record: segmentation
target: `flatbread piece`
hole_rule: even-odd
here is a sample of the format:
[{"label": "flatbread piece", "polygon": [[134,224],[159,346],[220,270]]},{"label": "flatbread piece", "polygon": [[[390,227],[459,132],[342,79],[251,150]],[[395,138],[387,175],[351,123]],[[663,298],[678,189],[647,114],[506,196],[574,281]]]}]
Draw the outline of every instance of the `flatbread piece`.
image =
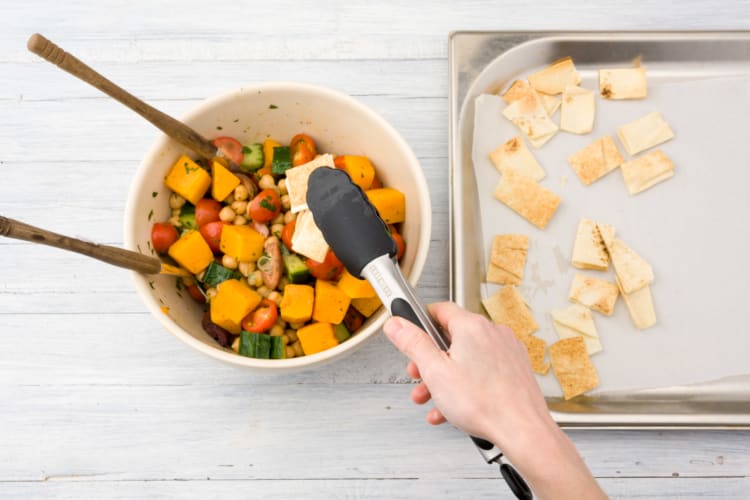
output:
[{"label": "flatbread piece", "polygon": [[559,128],[548,116],[542,101],[537,92],[529,92],[524,95],[511,102],[502,112],[505,117],[515,124],[528,139],[534,147],[538,148],[545,143],[557,132]]},{"label": "flatbread piece", "polygon": [[568,400],[595,388],[599,385],[598,375],[594,366],[586,352],[584,340],[579,336],[560,340],[550,346],[550,357],[554,373],[563,391],[564,399]]},{"label": "flatbread piece", "polygon": [[507,169],[511,169],[529,177],[536,182],[540,181],[545,177],[546,173],[533,155],[520,136],[516,136],[494,150],[490,152],[489,157],[494,166],[502,173]]},{"label": "flatbread piece", "polygon": [[653,282],[654,278],[653,269],[643,258],[617,238],[613,238],[611,244],[607,245],[607,249],[622,290],[626,294],[630,294],[644,287]]},{"label": "flatbread piece", "polygon": [[511,328],[517,338],[521,340],[538,330],[539,327],[520,293],[515,286],[505,286],[493,295],[483,300],[482,303],[485,309],[494,323],[505,325]]},{"label": "flatbread piece", "polygon": [[611,136],[604,136],[569,157],[568,162],[579,178],[584,185],[589,185],[607,174],[622,164],[624,160]]},{"label": "flatbread piece", "polygon": [[572,256],[572,265],[577,268],[582,269],[590,269],[607,271],[609,263],[609,256],[603,242],[595,221],[586,218],[582,218],[579,223],[576,234]]},{"label": "flatbread piece", "polygon": [[624,181],[628,190],[631,195],[637,194],[673,176],[674,174],[674,164],[662,150],[656,150],[631,161],[623,163],[621,167]]},{"label": "flatbread piece", "polygon": [[612,315],[619,292],[618,286],[614,283],[580,274],[576,274],[571,285],[568,298],[572,301],[592,309],[608,316]]},{"label": "flatbread piece", "polygon": [[549,66],[533,74],[529,75],[528,80],[529,84],[536,90],[545,94],[554,95],[561,94],[568,85],[578,85],[581,80],[580,76],[576,70],[573,60],[569,57],[567,57],[554,62]]},{"label": "flatbread piece", "polygon": [[656,318],[651,291],[648,285],[630,294],[626,294],[622,291],[622,287],[619,280],[616,280],[621,292],[632,321],[637,328],[642,330],[650,327],[656,324]]},{"label": "flatbread piece", "polygon": [[619,138],[624,147],[629,154],[633,155],[660,144],[674,138],[674,133],[666,122],[658,112],[653,112],[634,121],[620,127],[617,132]]},{"label": "flatbread piece", "polygon": [[647,88],[646,71],[645,67],[633,67],[635,68],[612,69],[604,69],[599,71],[599,87],[601,96],[606,99],[618,100],[625,99],[641,99],[647,97]]},{"label": "flatbread piece", "polygon": [[595,96],[593,91],[573,85],[569,85],[563,90],[562,99],[560,129],[567,132],[578,134],[588,134],[593,128],[595,113]]},{"label": "flatbread piece", "polygon": [[501,179],[494,192],[493,196],[540,229],[544,229],[547,225],[560,204],[560,197],[529,178],[512,170],[508,170],[502,175]]},{"label": "flatbread piece", "polygon": [[542,375],[546,375],[550,368],[550,363],[544,361],[547,342],[542,339],[533,335],[529,335],[520,341],[526,346],[532,370]]}]

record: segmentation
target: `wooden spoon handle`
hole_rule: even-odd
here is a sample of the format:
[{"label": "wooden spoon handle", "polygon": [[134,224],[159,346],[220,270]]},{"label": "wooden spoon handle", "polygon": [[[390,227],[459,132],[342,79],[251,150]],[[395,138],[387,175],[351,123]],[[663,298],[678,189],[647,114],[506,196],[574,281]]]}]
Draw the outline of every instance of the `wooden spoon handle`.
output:
[{"label": "wooden spoon handle", "polygon": [[149,105],[115,84],[96,71],[43,36],[37,33],[30,37],[27,44],[29,50],[110,96],[135,111],[169,136],[208,160],[217,155],[217,148],[209,141],[190,127]]},{"label": "wooden spoon handle", "polygon": [[161,270],[162,264],[160,259],[132,251],[110,246],[102,245],[69,237],[55,233],[8,218],[0,216],[0,235],[21,240],[47,245],[78,253],[118,266],[146,274],[158,274]]}]

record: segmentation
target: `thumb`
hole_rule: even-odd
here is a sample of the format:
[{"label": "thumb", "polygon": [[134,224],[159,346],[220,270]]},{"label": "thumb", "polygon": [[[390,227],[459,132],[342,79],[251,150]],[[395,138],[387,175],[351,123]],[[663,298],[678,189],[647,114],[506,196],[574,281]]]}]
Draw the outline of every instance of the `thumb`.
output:
[{"label": "thumb", "polygon": [[405,355],[415,363],[419,367],[420,373],[424,374],[429,368],[429,367],[441,362],[444,358],[444,354],[433,342],[429,337],[427,333],[413,323],[400,317],[392,317],[384,324],[384,331],[389,340]]}]

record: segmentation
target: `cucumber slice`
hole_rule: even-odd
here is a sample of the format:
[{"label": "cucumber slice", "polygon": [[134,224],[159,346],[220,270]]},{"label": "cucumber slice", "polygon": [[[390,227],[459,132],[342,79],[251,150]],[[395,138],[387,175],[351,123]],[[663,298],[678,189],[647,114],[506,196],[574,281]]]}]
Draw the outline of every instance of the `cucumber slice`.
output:
[{"label": "cucumber slice", "polygon": [[271,168],[273,174],[280,175],[285,174],[288,169],[292,167],[291,154],[289,146],[273,147],[273,156]]},{"label": "cucumber slice", "polygon": [[309,269],[301,258],[296,254],[291,252],[282,243],[281,248],[282,258],[286,276],[290,283],[299,284],[308,282],[310,278],[310,274]]},{"label": "cucumber slice", "polygon": [[341,343],[351,337],[351,333],[344,323],[334,324],[334,335],[339,343]]},{"label": "cucumber slice", "polygon": [[253,337],[254,334],[243,330],[240,334],[240,339],[239,354],[244,356],[251,357],[255,357],[256,347]]},{"label": "cucumber slice", "polygon": [[182,225],[182,231],[193,230],[197,230],[198,228],[195,216],[195,206],[186,202],[181,208],[180,211],[179,219]]},{"label": "cucumber slice", "polygon": [[285,359],[286,355],[286,351],[282,336],[277,336],[270,337],[271,343],[270,359]]},{"label": "cucumber slice", "polygon": [[243,160],[240,165],[241,169],[246,172],[253,172],[262,167],[264,162],[263,147],[261,143],[255,143],[248,145],[243,145],[242,150],[243,156]]},{"label": "cucumber slice", "polygon": [[268,335],[248,332],[243,330],[240,334],[240,341],[239,354],[245,356],[260,359],[269,359],[271,351],[271,337]]},{"label": "cucumber slice", "polygon": [[241,274],[235,271],[229,269],[213,261],[209,265],[206,269],[203,279],[203,283],[208,286],[213,287],[229,279],[240,279]]}]

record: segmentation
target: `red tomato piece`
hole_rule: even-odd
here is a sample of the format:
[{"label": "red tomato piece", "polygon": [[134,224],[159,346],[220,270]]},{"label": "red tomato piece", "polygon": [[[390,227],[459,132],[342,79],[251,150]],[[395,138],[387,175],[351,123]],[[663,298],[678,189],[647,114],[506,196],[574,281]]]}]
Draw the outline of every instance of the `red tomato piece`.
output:
[{"label": "red tomato piece", "polygon": [[305,134],[297,134],[292,139],[290,145],[293,166],[297,166],[302,165],[314,159],[317,154],[316,146],[312,138]]},{"label": "red tomato piece", "polygon": [[286,247],[290,250],[292,249],[292,239],[296,225],[296,218],[285,225],[282,231],[281,236],[282,241]]},{"label": "red tomato piece", "polygon": [[306,260],[306,264],[313,276],[318,279],[329,280],[335,280],[340,275],[344,268],[344,266],[330,248],[323,262],[319,262],[308,258]]},{"label": "red tomato piece", "polygon": [[276,323],[278,316],[278,312],[277,305],[272,301],[268,299],[263,299],[255,310],[248,314],[241,322],[241,328],[246,331],[254,333],[259,333],[270,330]]},{"label": "red tomato piece", "polygon": [[195,206],[195,214],[196,222],[199,227],[211,222],[220,220],[219,215],[222,208],[221,203],[211,198],[204,198],[199,200]]},{"label": "red tomato piece", "polygon": [[199,288],[195,283],[191,285],[186,287],[187,290],[191,297],[197,302],[201,304],[207,302],[204,296],[201,292]]},{"label": "red tomato piece", "polygon": [[281,202],[278,193],[273,189],[264,189],[251,201],[248,207],[248,213],[253,220],[258,222],[265,223],[269,222],[275,218],[281,211]]},{"label": "red tomato piece", "polygon": [[220,243],[222,230],[225,224],[223,221],[213,221],[199,227],[200,233],[206,241],[209,246],[214,253],[220,252]]},{"label": "red tomato piece", "polygon": [[151,236],[152,246],[156,252],[162,254],[167,253],[170,246],[179,239],[179,235],[175,227],[168,223],[155,223],[152,227]]},{"label": "red tomato piece", "polygon": [[215,139],[212,142],[226,157],[236,164],[241,164],[244,158],[241,143],[232,137],[223,136]]},{"label": "red tomato piece", "polygon": [[401,259],[405,252],[405,242],[403,238],[398,231],[394,225],[388,225],[391,232],[391,236],[394,240],[398,248],[396,257],[397,261]]},{"label": "red tomato piece", "polygon": [[334,167],[338,169],[342,169],[342,171],[345,167],[345,156],[335,156],[334,159]]}]

